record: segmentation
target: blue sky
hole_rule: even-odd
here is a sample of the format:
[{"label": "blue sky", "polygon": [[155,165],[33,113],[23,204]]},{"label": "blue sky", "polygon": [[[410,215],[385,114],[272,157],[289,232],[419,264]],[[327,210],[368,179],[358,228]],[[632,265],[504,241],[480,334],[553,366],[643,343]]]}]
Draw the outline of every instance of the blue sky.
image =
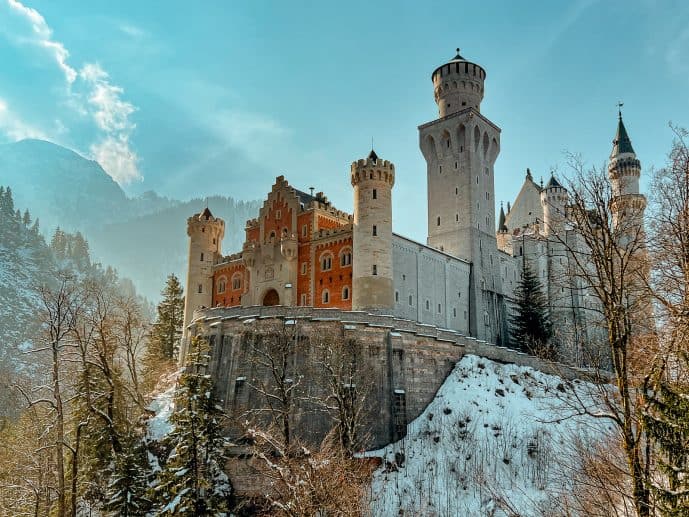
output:
[{"label": "blue sky", "polygon": [[689,127],[689,3],[683,1],[409,2],[287,2],[78,1],[0,0],[0,142],[40,136],[97,159],[130,195],[151,189],[176,198],[222,194],[247,199],[262,197],[281,173],[297,188],[323,190],[340,209],[351,210],[350,162],[368,153],[372,136],[379,155],[396,163],[397,173],[393,208],[397,231],[424,241],[426,230],[425,164],[418,148],[417,126],[436,117],[430,77],[432,70],[453,56],[455,47],[487,70],[486,93],[481,112],[502,128],[501,153],[496,164],[496,200],[514,199],[529,166],[537,179],[555,169],[566,172],[564,151],[580,153],[589,164],[601,165],[609,154],[616,125],[616,102],[623,100],[626,125],[644,169],[663,164],[672,139],[668,121]]}]

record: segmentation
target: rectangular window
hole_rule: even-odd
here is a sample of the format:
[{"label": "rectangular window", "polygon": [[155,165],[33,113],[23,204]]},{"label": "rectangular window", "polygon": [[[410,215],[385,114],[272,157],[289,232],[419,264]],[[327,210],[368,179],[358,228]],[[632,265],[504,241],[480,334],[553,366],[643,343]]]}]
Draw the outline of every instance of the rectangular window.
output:
[{"label": "rectangular window", "polygon": [[203,286],[202,284],[198,284],[198,292],[199,294],[203,293]]},{"label": "rectangular window", "polygon": [[302,264],[302,275],[306,275],[307,271],[307,264],[308,263],[304,262]]},{"label": "rectangular window", "polygon": [[408,300],[409,306],[413,306],[413,296],[411,293],[408,298]]},{"label": "rectangular window", "polygon": [[378,265],[374,264],[372,266],[372,274],[373,276],[377,276],[377,266]]},{"label": "rectangular window", "polygon": [[399,302],[399,293],[397,290],[395,293],[395,302]]},{"label": "rectangular window", "polygon": [[301,304],[302,306],[306,306],[307,304],[307,296],[306,294],[302,294],[301,297]]},{"label": "rectangular window", "polygon": [[377,189],[373,189],[372,192],[372,199],[377,199]]},{"label": "rectangular window", "polygon": [[440,314],[442,311],[441,304],[438,304],[438,313]]},{"label": "rectangular window", "polygon": [[406,435],[407,418],[406,413],[406,394],[404,390],[396,389],[393,394],[393,441],[397,441]]},{"label": "rectangular window", "polygon": [[204,260],[204,253],[202,253],[204,252],[200,253],[200,261],[203,262]]},{"label": "rectangular window", "polygon": [[372,227],[372,236],[377,236],[377,227],[378,226],[374,225]]}]

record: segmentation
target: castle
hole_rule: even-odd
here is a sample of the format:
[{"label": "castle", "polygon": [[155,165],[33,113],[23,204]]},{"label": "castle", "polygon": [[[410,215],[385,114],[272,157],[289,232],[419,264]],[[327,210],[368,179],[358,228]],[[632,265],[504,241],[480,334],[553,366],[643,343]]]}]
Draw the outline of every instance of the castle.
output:
[{"label": "castle", "polygon": [[[568,192],[553,175],[545,185],[535,183],[529,169],[517,199],[495,218],[494,165],[500,150],[500,128],[481,113],[486,70],[461,56],[458,48],[456,56],[433,71],[432,80],[439,118],[418,127],[420,148],[427,163],[427,213],[428,235],[426,245],[393,232],[392,198],[395,181],[395,165],[372,152],[365,158],[352,162],[349,174],[354,200],[354,214],[335,209],[323,193],[307,193],[290,186],[283,176],[278,176],[256,219],[247,221],[245,242],[240,252],[224,256],[221,251],[225,223],[206,209],[188,219],[189,252],[184,323],[185,336],[197,308],[271,306],[327,308],[380,314],[448,330],[497,345],[509,343],[509,312],[524,264],[528,263],[545,287],[552,320],[561,333],[557,338],[571,363],[581,363],[580,345],[590,339],[592,313],[598,301],[570,272],[573,267],[566,243]],[[608,170],[615,198],[614,209],[623,215],[625,203],[633,202],[645,208],[645,197],[639,193],[640,166],[620,115]]]}]

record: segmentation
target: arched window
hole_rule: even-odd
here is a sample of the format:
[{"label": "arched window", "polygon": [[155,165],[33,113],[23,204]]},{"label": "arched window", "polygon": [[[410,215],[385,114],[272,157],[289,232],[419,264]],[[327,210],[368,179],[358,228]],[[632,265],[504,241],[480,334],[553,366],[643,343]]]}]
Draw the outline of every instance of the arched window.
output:
[{"label": "arched window", "polygon": [[220,277],[218,281],[218,285],[217,292],[220,293],[224,293],[226,289],[226,278],[224,277]]},{"label": "arched window", "polygon": [[348,285],[342,288],[342,300],[349,300],[350,294]]},{"label": "arched window", "polygon": [[235,273],[232,278],[232,288],[233,290],[237,290],[241,288],[241,274],[239,273]]},{"label": "arched window", "polygon": [[322,303],[324,304],[328,304],[329,302],[330,297],[329,296],[329,292],[326,288],[322,293]]},{"label": "arched window", "polygon": [[351,248],[343,248],[340,253],[340,263],[342,267],[350,266],[352,263],[352,253]]},{"label": "arched window", "polygon": [[324,271],[328,271],[332,269],[332,255],[329,251],[320,256],[322,257],[320,261],[321,265],[321,270]]},{"label": "arched window", "polygon": [[276,236],[275,231],[271,231],[269,236],[269,240],[270,242],[274,242]]}]

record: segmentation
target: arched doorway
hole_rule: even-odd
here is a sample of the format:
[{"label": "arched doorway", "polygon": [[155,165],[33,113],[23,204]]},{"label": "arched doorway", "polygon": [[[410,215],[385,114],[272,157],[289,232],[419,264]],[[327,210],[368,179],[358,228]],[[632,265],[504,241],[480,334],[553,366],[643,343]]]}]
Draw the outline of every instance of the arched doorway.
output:
[{"label": "arched doorway", "polygon": [[270,306],[279,305],[279,295],[275,289],[271,289],[266,292],[264,296],[262,306]]}]

